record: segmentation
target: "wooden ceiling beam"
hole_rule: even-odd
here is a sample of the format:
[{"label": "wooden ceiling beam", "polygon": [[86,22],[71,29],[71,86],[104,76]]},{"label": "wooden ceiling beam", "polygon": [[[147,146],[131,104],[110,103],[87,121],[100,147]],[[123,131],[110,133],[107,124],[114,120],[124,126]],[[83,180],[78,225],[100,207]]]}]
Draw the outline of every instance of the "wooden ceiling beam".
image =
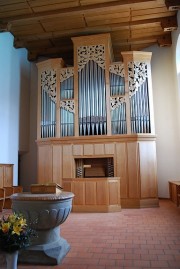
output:
[{"label": "wooden ceiling beam", "polygon": [[[161,46],[169,46],[172,44],[171,35],[170,33],[167,33],[163,35],[155,35],[142,38],[130,38],[122,40],[118,42],[114,42],[113,44],[113,48],[117,51],[117,49],[121,47],[132,46],[142,46],[144,44],[149,44],[149,45],[157,43]],[[39,56],[41,56],[62,57],[63,59],[67,56],[63,56],[69,54],[73,56],[73,46],[69,46],[57,47],[57,46],[46,48],[36,48],[36,49],[28,47],[28,43],[26,47],[28,51],[28,59],[34,60]]]},{"label": "wooden ceiling beam", "polygon": [[172,10],[170,11],[175,10],[179,10],[180,8],[180,1],[178,0],[165,0],[166,8],[167,6],[168,10]]},{"label": "wooden ceiling beam", "polygon": [[162,29],[166,32],[168,31],[172,31],[177,30],[178,26],[177,17],[175,16],[173,17],[167,17],[162,19],[161,24]]},{"label": "wooden ceiling beam", "polygon": [[142,40],[142,38],[130,38],[118,41],[119,42],[111,42],[113,43],[113,47],[123,46],[128,44],[132,45],[137,44],[143,44],[155,42],[159,41],[158,44],[163,43],[163,39],[164,40],[164,44],[168,45],[172,44],[171,35],[170,33],[165,33],[167,34],[159,35],[154,35],[144,36]]},{"label": "wooden ceiling beam", "polygon": [[146,3],[154,4],[156,7],[157,1],[153,0],[122,0],[120,1],[115,1],[96,4],[94,4],[83,6],[74,7],[57,10],[42,12],[40,12],[28,15],[24,15],[14,16],[3,18],[2,17],[1,22],[21,22],[46,19],[50,19],[54,17],[68,16],[77,15],[84,15],[90,12],[95,12],[93,13],[108,11],[114,11],[118,8],[123,8],[121,9],[136,7],[142,7],[143,4]]},{"label": "wooden ceiling beam", "polygon": [[158,43],[160,47],[169,47],[173,44],[172,43],[171,35],[166,35],[164,36],[163,36],[158,39]]},{"label": "wooden ceiling beam", "polygon": [[96,34],[105,32],[109,32],[110,33],[115,31],[126,30],[131,30],[131,27],[139,26],[150,27],[150,25],[156,23],[160,25],[164,31],[169,31],[176,30],[177,28],[177,19],[173,17],[165,17],[167,18],[162,17],[164,18],[151,19],[140,21],[132,21],[125,23],[118,23],[112,24],[105,26],[95,26],[83,28],[71,29],[60,31],[46,33],[36,34],[30,35],[16,36],[14,40],[14,45],[16,48],[23,47],[26,43],[31,41],[31,42],[39,40],[51,39],[55,39],[63,37],[71,37],[74,35],[78,36],[81,35],[92,34]]}]

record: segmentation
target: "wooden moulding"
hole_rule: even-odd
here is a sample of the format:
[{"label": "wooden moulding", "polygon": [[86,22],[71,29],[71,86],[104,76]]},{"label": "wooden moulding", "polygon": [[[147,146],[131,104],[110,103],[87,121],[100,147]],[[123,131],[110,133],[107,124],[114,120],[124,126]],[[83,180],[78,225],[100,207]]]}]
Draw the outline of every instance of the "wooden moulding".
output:
[{"label": "wooden moulding", "polygon": [[47,183],[45,184],[31,184],[30,189],[32,194],[53,194],[61,192],[62,188],[59,184],[53,183]]}]

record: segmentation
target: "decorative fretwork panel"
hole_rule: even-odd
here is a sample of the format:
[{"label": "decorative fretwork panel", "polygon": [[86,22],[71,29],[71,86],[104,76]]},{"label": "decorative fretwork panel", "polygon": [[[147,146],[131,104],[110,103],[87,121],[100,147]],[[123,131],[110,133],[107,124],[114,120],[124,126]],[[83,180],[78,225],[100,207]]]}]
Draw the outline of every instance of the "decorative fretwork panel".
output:
[{"label": "decorative fretwork panel", "polygon": [[148,76],[147,73],[147,64],[143,62],[129,62],[128,65],[128,72],[129,90],[129,95],[131,96],[136,93],[137,90],[138,92],[139,87],[143,84]]},{"label": "decorative fretwork panel", "polygon": [[56,103],[57,102],[56,97],[56,72],[53,68],[52,70],[46,70],[41,73],[41,87],[43,91],[47,92],[47,93],[52,100]]},{"label": "decorative fretwork panel", "polygon": [[77,51],[78,55],[78,69],[80,72],[82,68],[83,69],[87,63],[91,60],[97,63],[101,68],[105,69],[105,49],[104,45],[94,45],[90,46],[82,46],[78,47]]}]

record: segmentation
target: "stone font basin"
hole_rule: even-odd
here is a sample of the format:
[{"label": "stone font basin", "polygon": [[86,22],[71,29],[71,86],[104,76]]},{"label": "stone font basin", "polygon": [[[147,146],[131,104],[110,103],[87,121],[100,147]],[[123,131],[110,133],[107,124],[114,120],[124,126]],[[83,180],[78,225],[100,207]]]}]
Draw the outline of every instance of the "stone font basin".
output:
[{"label": "stone font basin", "polygon": [[38,238],[33,239],[32,246],[25,250],[22,250],[19,255],[19,261],[24,263],[41,264],[53,264],[51,265],[59,264],[69,251],[70,246],[66,240],[60,236],[60,225],[66,220],[68,216],[71,211],[72,205],[72,201],[74,194],[70,192],[62,192],[58,194],[42,194],[20,193],[14,194],[11,196],[12,202],[12,211],[18,213],[22,213],[27,220],[27,222],[33,226],[33,228],[37,230]]}]

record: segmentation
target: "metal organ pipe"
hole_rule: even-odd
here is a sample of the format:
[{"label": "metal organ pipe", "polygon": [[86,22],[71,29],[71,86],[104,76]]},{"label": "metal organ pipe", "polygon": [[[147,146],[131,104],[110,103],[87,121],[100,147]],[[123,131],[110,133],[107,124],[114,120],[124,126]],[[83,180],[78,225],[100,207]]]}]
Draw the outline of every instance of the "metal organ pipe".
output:
[{"label": "metal organ pipe", "polygon": [[151,132],[150,121],[149,122],[150,117],[149,102],[148,87],[147,78],[146,81],[140,86],[139,87],[138,91],[137,91],[132,95],[130,99],[131,119],[131,129],[132,133],[149,133]]},{"label": "metal organ pipe", "polygon": [[[121,103],[121,104],[111,111],[111,118],[112,134],[126,134],[127,130],[126,125],[126,105],[125,103]],[[121,97],[125,95],[125,83],[124,78],[119,75],[109,72],[110,78],[110,95],[116,97]]]},{"label": "metal organ pipe", "polygon": [[[61,119],[60,117],[61,125],[61,135],[62,137],[67,136],[73,136],[74,134],[74,114],[66,109],[62,107],[61,108]],[[74,97],[74,91],[73,86],[74,80],[73,76],[72,76],[61,82],[61,86],[60,99],[63,100],[67,101],[68,100],[72,100]]]},{"label": "metal organ pipe", "polygon": [[[105,70],[98,66],[97,62],[90,60],[79,73],[79,129],[80,135],[97,135],[106,134],[106,108],[105,85]],[[81,127],[81,123],[83,123],[83,128]]]},{"label": "metal organ pipe", "polygon": [[48,92],[43,89],[42,88],[41,101],[41,137],[44,138],[51,137],[55,137],[55,133],[56,117],[55,119],[56,111],[56,105],[54,101],[52,99]]}]

